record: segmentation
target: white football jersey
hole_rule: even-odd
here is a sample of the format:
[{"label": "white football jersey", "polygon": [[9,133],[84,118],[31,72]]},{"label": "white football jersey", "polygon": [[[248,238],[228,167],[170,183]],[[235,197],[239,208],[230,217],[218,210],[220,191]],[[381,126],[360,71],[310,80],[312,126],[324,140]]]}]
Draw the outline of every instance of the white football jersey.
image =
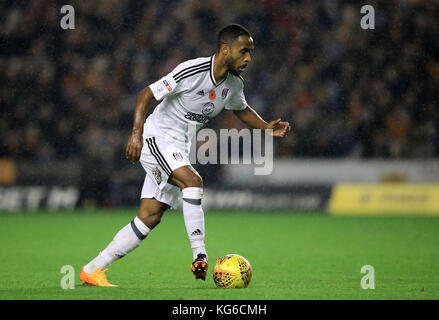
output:
[{"label": "white football jersey", "polygon": [[213,70],[215,55],[208,57],[202,57],[186,61],[180,64],[168,74],[149,86],[156,100],[161,102],[156,107],[153,113],[146,119],[144,127],[144,137],[153,136],[160,136],[173,143],[183,150],[190,150],[191,141],[197,131],[212,118],[219,114],[224,108],[228,110],[243,110],[248,106],[243,91],[244,86],[242,77],[228,73],[225,79],[218,83],[215,82]]}]

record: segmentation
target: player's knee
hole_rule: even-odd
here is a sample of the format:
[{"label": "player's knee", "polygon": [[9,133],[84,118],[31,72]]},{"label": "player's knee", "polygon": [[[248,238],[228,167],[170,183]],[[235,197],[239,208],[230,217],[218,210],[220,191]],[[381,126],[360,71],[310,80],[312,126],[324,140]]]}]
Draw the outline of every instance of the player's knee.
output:
[{"label": "player's knee", "polygon": [[151,216],[151,225],[150,229],[152,229],[156,226],[161,222],[162,214],[156,214]]},{"label": "player's knee", "polygon": [[163,214],[162,212],[150,211],[139,211],[138,216],[141,221],[149,228],[152,229],[160,223]]},{"label": "player's knee", "polygon": [[184,184],[185,184],[184,188],[193,187],[203,187],[203,181],[200,175],[194,174],[195,175],[191,175],[191,177],[186,180]]}]

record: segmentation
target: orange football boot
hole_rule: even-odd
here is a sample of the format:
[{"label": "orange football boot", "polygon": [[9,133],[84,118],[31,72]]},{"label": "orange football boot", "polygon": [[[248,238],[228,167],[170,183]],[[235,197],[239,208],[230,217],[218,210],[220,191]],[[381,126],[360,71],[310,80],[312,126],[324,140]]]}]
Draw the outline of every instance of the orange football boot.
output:
[{"label": "orange football boot", "polygon": [[101,270],[97,269],[92,273],[90,274],[85,272],[83,267],[80,273],[80,279],[82,282],[84,284],[107,287],[117,287],[117,285],[110,284],[107,279],[105,275],[105,272],[109,269],[103,269]]}]

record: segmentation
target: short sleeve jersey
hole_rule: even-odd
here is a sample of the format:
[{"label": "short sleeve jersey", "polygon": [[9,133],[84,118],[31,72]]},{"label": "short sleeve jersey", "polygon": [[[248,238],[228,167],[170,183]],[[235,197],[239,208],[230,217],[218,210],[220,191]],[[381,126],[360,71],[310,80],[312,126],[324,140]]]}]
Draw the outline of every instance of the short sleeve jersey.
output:
[{"label": "short sleeve jersey", "polygon": [[228,110],[243,110],[248,106],[243,92],[244,84],[242,77],[229,74],[221,82],[216,83],[213,73],[215,55],[208,57],[202,57],[186,61],[180,64],[172,71],[154,83],[150,87],[156,100],[160,102],[156,107],[153,113],[147,118],[144,128],[144,136],[158,135],[173,143],[177,144],[186,150],[190,149],[190,143],[196,132],[212,118],[219,114],[224,108]]}]

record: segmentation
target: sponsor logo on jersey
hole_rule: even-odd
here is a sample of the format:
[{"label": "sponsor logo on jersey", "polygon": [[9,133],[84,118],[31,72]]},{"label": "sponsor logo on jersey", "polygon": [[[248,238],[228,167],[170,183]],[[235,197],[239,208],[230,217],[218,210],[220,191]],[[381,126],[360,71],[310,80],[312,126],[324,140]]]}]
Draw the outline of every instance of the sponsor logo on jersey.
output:
[{"label": "sponsor logo on jersey", "polygon": [[159,184],[160,185],[162,181],[161,171],[156,167],[152,172],[156,180],[157,184]]},{"label": "sponsor logo on jersey", "polygon": [[195,121],[203,124],[208,122],[210,118],[208,116],[197,114],[191,112],[187,112],[187,115],[186,113],[185,118],[191,121]]},{"label": "sponsor logo on jersey", "polygon": [[170,93],[172,90],[172,88],[166,80],[163,80],[163,82]]},{"label": "sponsor logo on jersey", "polygon": [[207,102],[209,103],[206,103],[203,107],[202,111],[203,115],[207,115],[213,112],[215,108],[215,105],[211,102]]},{"label": "sponsor logo on jersey", "polygon": [[173,155],[177,162],[178,161],[182,161],[183,159],[183,157],[181,153],[180,152],[177,152],[173,153]]},{"label": "sponsor logo on jersey", "polygon": [[222,99],[225,99],[226,98],[229,91],[229,88],[224,88],[222,91]]},{"label": "sponsor logo on jersey", "polygon": [[216,93],[214,89],[212,89],[209,93],[209,98],[210,100],[214,100],[216,97]]},{"label": "sponsor logo on jersey", "polygon": [[204,90],[201,90],[196,93],[199,95],[204,96]]}]

